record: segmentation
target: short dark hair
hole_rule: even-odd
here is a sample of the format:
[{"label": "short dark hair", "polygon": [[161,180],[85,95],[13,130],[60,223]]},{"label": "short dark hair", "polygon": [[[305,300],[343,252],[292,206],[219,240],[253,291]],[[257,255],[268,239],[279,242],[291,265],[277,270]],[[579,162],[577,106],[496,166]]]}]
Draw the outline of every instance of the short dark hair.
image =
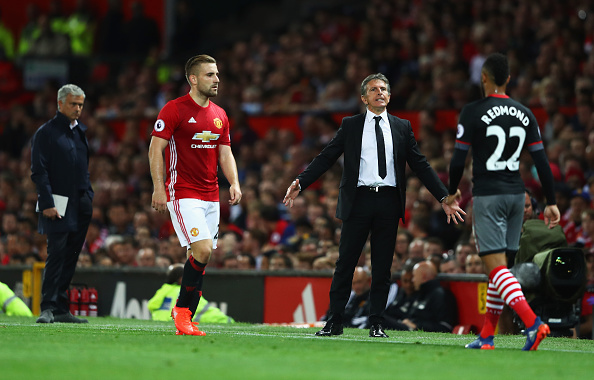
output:
[{"label": "short dark hair", "polygon": [[248,230],[248,231],[250,235],[260,246],[261,247],[268,241],[268,237],[266,233],[263,231],[259,229],[255,228],[252,228]]},{"label": "short dark hair", "polygon": [[176,283],[182,278],[184,270],[184,265],[180,263],[176,263],[169,266],[167,273],[167,277],[166,282],[168,284],[174,284]]},{"label": "short dark hair", "polygon": [[189,75],[195,75],[196,73],[194,70],[195,68],[204,63],[215,63],[216,65],[216,60],[212,57],[208,55],[202,54],[201,55],[197,55],[190,58],[186,63],[185,67],[185,71],[186,79],[188,79]]},{"label": "short dark hair", "polygon": [[493,81],[497,86],[501,86],[505,84],[510,74],[509,62],[506,56],[500,53],[494,53],[489,55],[485,61],[482,68]]},{"label": "short dark hair", "polygon": [[361,94],[362,96],[366,95],[367,89],[367,85],[370,81],[375,80],[379,80],[383,81],[386,85],[388,94],[390,94],[391,93],[389,81],[385,75],[380,73],[375,73],[377,74],[372,74],[368,76],[362,81],[361,86]]},{"label": "short dark hair", "polygon": [[289,269],[293,269],[293,263],[291,259],[286,255],[276,252],[270,256],[270,260],[272,260],[274,258],[281,258],[284,262],[286,268]]},{"label": "short dark hair", "polygon": [[260,213],[262,217],[265,221],[278,221],[280,218],[279,212],[276,206],[268,205],[263,205],[261,208]]}]

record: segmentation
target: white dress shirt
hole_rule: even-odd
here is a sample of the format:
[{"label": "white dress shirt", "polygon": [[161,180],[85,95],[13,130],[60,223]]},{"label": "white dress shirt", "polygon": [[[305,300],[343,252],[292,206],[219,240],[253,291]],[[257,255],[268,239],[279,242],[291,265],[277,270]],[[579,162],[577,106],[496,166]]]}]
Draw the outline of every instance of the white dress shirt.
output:
[{"label": "white dress shirt", "polygon": [[394,159],[394,152],[393,141],[387,111],[379,115],[381,118],[380,125],[384,138],[386,162],[387,174],[383,180],[379,175],[377,145],[375,129],[375,122],[374,117],[379,116],[368,110],[367,109],[363,130],[359,175],[357,186],[396,186],[396,177]]}]

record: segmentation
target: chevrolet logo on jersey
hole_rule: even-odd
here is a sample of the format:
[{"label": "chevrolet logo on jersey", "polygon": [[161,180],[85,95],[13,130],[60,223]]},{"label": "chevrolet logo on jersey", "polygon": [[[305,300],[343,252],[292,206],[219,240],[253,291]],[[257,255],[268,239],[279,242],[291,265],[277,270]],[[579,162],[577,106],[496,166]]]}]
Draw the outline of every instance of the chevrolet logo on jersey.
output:
[{"label": "chevrolet logo on jersey", "polygon": [[209,142],[215,140],[217,140],[220,136],[220,134],[214,134],[209,131],[202,131],[202,133],[195,133],[195,134],[192,139],[196,140],[200,140],[204,142]]}]

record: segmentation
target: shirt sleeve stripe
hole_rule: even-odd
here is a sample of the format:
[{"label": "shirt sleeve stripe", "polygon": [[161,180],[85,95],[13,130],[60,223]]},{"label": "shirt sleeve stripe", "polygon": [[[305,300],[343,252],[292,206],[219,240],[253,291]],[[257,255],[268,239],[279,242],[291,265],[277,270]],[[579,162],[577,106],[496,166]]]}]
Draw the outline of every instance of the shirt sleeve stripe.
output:
[{"label": "shirt sleeve stripe", "polygon": [[468,143],[458,140],[456,140],[455,144],[455,148],[458,149],[465,151],[468,151],[470,148],[470,143]]},{"label": "shirt sleeve stripe", "polygon": [[540,141],[528,145],[527,148],[529,152],[532,152],[544,149],[544,145],[543,145],[542,141]]}]

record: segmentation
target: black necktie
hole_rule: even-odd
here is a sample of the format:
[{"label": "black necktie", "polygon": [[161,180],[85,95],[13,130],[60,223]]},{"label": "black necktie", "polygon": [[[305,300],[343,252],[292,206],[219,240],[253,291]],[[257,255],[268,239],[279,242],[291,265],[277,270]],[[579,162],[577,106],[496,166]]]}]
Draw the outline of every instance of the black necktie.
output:
[{"label": "black necktie", "polygon": [[379,116],[374,117],[375,121],[375,130],[377,143],[378,163],[379,174],[382,179],[386,178],[387,173],[386,164],[385,147],[383,134],[380,127],[380,123],[381,117]]}]

